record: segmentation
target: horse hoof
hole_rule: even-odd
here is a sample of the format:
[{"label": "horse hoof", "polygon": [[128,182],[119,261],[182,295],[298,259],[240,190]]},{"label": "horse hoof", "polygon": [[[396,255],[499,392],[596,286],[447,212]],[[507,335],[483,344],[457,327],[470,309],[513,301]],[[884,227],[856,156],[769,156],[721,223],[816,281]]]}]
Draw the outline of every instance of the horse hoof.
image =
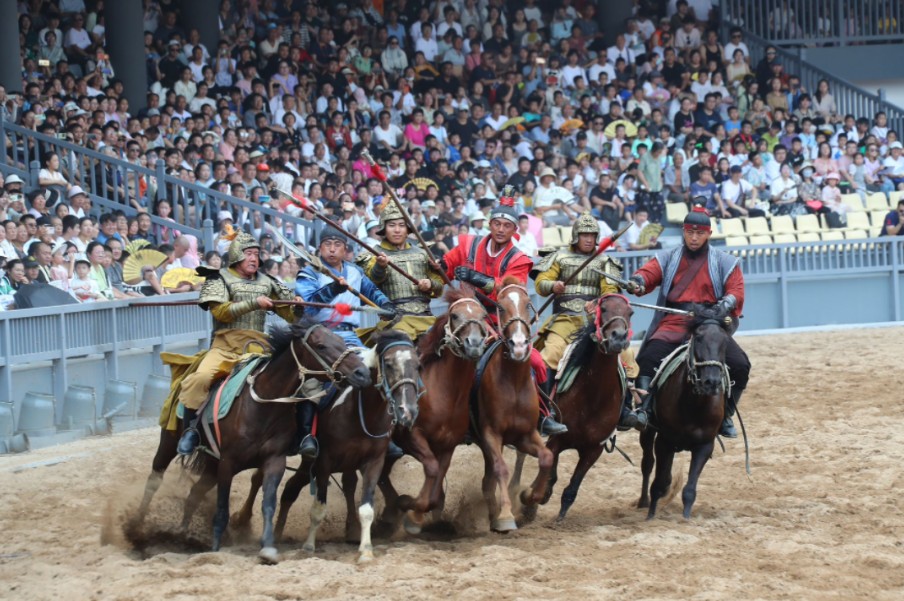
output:
[{"label": "horse hoof", "polygon": [[265,564],[272,565],[279,563],[279,558],[277,550],[275,547],[264,547],[260,549],[258,555],[259,559]]},{"label": "horse hoof", "polygon": [[512,518],[506,518],[504,519],[497,519],[493,520],[492,524],[491,529],[496,532],[503,533],[516,530],[517,526],[515,520]]},{"label": "horse hoof", "polygon": [[538,511],[538,505],[524,505],[522,509],[521,516],[523,521],[528,522],[532,522],[536,518]]},{"label": "horse hoof", "polygon": [[304,552],[311,553],[312,555],[315,551],[315,547],[313,544],[305,543],[302,548]]},{"label": "horse hoof", "polygon": [[240,513],[234,513],[230,518],[229,524],[230,528],[243,529],[248,528],[250,524],[250,516],[245,516]]},{"label": "horse hoof", "polygon": [[422,531],[422,525],[417,523],[411,519],[407,514],[403,521],[404,528],[407,533],[411,535],[419,535]]},{"label": "horse hoof", "polygon": [[637,503],[636,507],[640,509],[647,508],[649,507],[649,500],[641,499]]},{"label": "horse hoof", "polygon": [[361,564],[368,563],[374,560],[374,555],[373,551],[370,550],[361,552],[358,559],[358,563]]}]

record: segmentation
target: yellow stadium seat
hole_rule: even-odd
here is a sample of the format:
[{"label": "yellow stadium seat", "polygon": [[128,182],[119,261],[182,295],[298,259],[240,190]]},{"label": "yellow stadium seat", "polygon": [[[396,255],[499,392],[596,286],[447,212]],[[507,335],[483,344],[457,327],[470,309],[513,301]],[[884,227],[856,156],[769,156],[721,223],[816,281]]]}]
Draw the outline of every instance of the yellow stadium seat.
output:
[{"label": "yellow stadium seat", "polygon": [[792,233],[778,233],[773,236],[774,243],[778,244],[793,243],[797,242],[796,236]]},{"label": "yellow stadium seat", "polygon": [[799,215],[796,220],[796,227],[798,234],[803,233],[817,233],[822,229],[819,221],[816,215],[813,214]]},{"label": "yellow stadium seat", "polygon": [[869,234],[870,232],[870,237],[875,238],[879,238],[882,234],[883,228],[881,227],[874,227],[870,229]]},{"label": "yellow stadium seat", "polygon": [[726,237],[744,236],[745,234],[743,223],[740,219],[732,218],[728,219],[723,219],[720,221],[721,231],[722,235]]},{"label": "yellow stadium seat", "polygon": [[747,234],[751,236],[760,235],[760,236],[769,234],[769,224],[765,217],[753,217],[747,219],[746,227],[747,229]]},{"label": "yellow stadium seat", "polygon": [[877,210],[887,211],[889,206],[888,203],[888,198],[886,194],[881,192],[877,193],[873,193],[867,196],[867,210],[872,211],[879,211]]},{"label": "yellow stadium seat", "polygon": [[833,229],[831,230],[826,230],[821,233],[821,239],[824,241],[831,241],[844,240],[844,232],[840,229]]},{"label": "yellow stadium seat", "polygon": [[867,231],[863,230],[856,229],[844,230],[844,239],[866,239],[868,236]]},{"label": "yellow stadium seat", "polygon": [[873,227],[880,227],[884,226],[886,216],[887,216],[889,212],[887,208],[886,210],[875,210],[870,212],[870,220]]},{"label": "yellow stadium seat", "polygon": [[742,236],[729,236],[725,238],[725,245],[728,247],[742,247],[748,245],[748,240],[746,236],[740,235]]},{"label": "yellow stadium seat", "polygon": [[547,228],[543,228],[542,233],[542,242],[543,246],[550,246],[554,247],[563,245],[558,227],[549,227]]},{"label": "yellow stadium seat", "polygon": [[687,205],[681,202],[666,203],[666,219],[668,223],[681,224],[688,213]]},{"label": "yellow stadium seat", "polygon": [[571,239],[571,226],[558,226],[558,228],[561,240],[561,245],[565,246],[569,244]]},{"label": "yellow stadium seat", "polygon": [[797,241],[801,243],[810,242],[816,242],[820,241],[820,236],[818,232],[802,232],[797,235]]},{"label": "yellow stadium seat", "polygon": [[792,217],[785,215],[781,215],[779,216],[773,216],[771,223],[771,232],[774,234],[794,234],[794,223]]},{"label": "yellow stadium seat", "polygon": [[897,190],[889,193],[889,207],[896,207],[898,202],[904,198],[904,191],[900,190]]},{"label": "yellow stadium seat", "polygon": [[868,230],[870,226],[870,222],[868,218],[868,214],[864,212],[854,212],[852,213],[848,213],[847,218],[847,229],[851,229]]},{"label": "yellow stadium seat", "polygon": [[855,193],[843,194],[841,197],[841,202],[851,208],[849,212],[860,212],[865,211],[864,203],[859,194]]}]

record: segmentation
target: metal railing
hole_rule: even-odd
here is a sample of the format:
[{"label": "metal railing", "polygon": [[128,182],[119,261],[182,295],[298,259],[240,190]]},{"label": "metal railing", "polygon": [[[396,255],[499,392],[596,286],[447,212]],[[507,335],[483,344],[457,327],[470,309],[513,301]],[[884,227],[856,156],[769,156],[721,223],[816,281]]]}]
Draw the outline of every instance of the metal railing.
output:
[{"label": "metal railing", "polygon": [[904,3],[896,0],[719,0],[722,22],[739,26],[777,45],[788,46],[816,45],[823,46],[886,42],[901,42],[904,29]]},{"label": "metal railing", "polygon": [[[819,81],[824,79],[828,81],[830,91],[834,98],[839,115],[853,114],[856,118],[865,117],[871,120],[877,112],[885,112],[888,119],[888,128],[897,131],[904,131],[904,109],[889,102],[882,96],[868,92],[855,84],[834,75],[807,62],[805,56],[777,46],[777,52],[783,63],[784,72],[800,77],[801,85],[806,92],[812,94],[816,91]],[[766,48],[774,43],[746,30],[743,38],[749,49],[751,58],[751,69],[755,67],[765,54]],[[727,39],[727,33],[732,24],[723,20],[723,38]]]},{"label": "metal railing", "polygon": [[[62,169],[69,183],[83,187],[91,200],[94,214],[120,209],[128,216],[136,216],[141,209],[148,212],[154,225],[174,229],[182,233],[196,236],[206,249],[213,249],[214,231],[220,210],[230,212],[237,226],[259,232],[266,224],[281,231],[288,239],[307,242],[304,238],[316,231],[311,222],[275,209],[229,195],[166,173],[164,159],[160,158],[152,169],[101,153],[62,139],[38,133],[5,120],[0,116],[0,148],[7,148],[6,158],[0,165],[0,169],[5,175],[16,174],[29,184],[31,190],[40,187],[38,175],[41,168],[41,159],[53,151],[60,156]],[[173,208],[172,221],[162,219],[153,213],[155,202],[166,199]]]}]

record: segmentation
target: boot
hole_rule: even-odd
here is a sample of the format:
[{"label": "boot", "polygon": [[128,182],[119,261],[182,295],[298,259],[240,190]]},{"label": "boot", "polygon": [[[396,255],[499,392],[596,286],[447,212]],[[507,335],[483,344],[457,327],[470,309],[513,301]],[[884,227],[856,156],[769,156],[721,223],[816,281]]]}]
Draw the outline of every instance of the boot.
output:
[{"label": "boot", "polygon": [[732,393],[732,398],[726,400],[725,415],[719,434],[721,436],[725,438],[738,438],[738,433],[733,423],[732,416],[735,414],[737,405],[739,402],[743,391],[738,391]]},{"label": "boot", "polygon": [[386,454],[386,459],[395,460],[400,458],[404,455],[404,451],[397,445],[391,440],[390,440]]},{"label": "boot", "polygon": [[641,394],[641,405],[636,411],[636,423],[635,428],[642,432],[652,421],[653,403],[653,396],[650,390],[652,383],[652,379],[648,376],[639,376],[636,381],[636,389],[648,391],[644,394]]},{"label": "boot", "polygon": [[541,397],[541,403],[547,408],[549,412],[548,416],[541,415],[539,419],[538,428],[542,436],[547,436],[563,434],[568,431],[567,427],[557,421],[554,407],[551,402],[553,389],[555,384],[556,370],[547,367],[547,379],[541,386],[541,390],[546,394],[546,398]]},{"label": "boot", "polygon": [[178,443],[177,450],[178,453],[185,456],[190,455],[194,452],[200,443],[200,436],[196,428],[195,422],[197,415],[196,410],[184,408],[183,417],[183,433]]},{"label": "boot", "polygon": [[298,434],[300,441],[297,452],[304,459],[316,459],[319,453],[319,445],[317,440],[312,433],[314,420],[317,410],[317,405],[313,402],[307,401],[303,401],[296,404],[296,419]]},{"label": "boot", "polygon": [[638,427],[640,424],[637,413],[632,409],[633,403],[632,404],[633,396],[631,390],[633,386],[633,382],[628,382],[628,388],[624,397],[619,422],[617,426],[617,431],[627,431]]}]

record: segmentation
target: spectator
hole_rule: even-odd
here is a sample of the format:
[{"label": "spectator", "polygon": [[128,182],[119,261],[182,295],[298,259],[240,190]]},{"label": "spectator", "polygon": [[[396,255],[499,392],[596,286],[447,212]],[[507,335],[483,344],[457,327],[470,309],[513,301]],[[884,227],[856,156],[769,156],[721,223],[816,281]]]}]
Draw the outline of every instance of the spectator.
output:
[{"label": "spectator", "polygon": [[887,214],[883,222],[883,226],[879,236],[904,236],[904,200],[900,200],[895,209]]},{"label": "spectator", "polygon": [[75,276],[69,280],[69,288],[76,299],[83,303],[99,301],[105,299],[99,288],[97,281],[91,276],[92,265],[87,259],[77,259],[75,262]]}]

